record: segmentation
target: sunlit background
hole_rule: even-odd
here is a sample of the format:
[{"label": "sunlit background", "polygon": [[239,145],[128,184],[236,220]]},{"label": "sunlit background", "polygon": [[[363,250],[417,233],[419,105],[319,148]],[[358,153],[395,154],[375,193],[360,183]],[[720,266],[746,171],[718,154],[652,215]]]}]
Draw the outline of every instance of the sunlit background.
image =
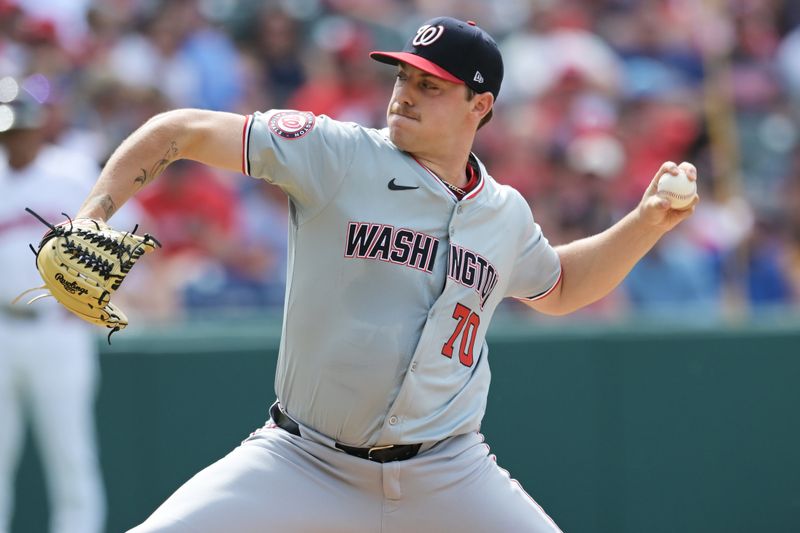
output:
[{"label": "sunlit background", "polygon": [[[22,333],[58,310],[53,299],[10,307],[10,300],[39,281],[28,246],[46,229],[26,214],[11,160],[34,147],[47,147],[49,162],[87,190],[118,143],[154,114],[173,108],[197,107],[248,113],[273,108],[299,109],[382,128],[394,70],[368,59],[369,50],[398,49],[425,19],[443,14],[474,20],[497,39],[505,59],[505,77],[491,122],[479,132],[474,149],[497,181],[515,186],[525,197],[549,241],[557,245],[603,230],[634,207],[662,161],[691,161],[698,167],[701,202],[694,216],[662,239],[610,296],[568,317],[546,318],[511,300],[501,305],[491,328],[493,383],[484,431],[498,457],[566,531],[624,533],[799,531],[800,504],[797,347],[800,328],[800,1],[785,0],[0,0],[0,141],[24,126],[27,137],[0,144],[0,324],[0,356]],[[99,387],[99,402],[83,405],[83,415],[95,408],[104,488],[94,486],[91,520],[117,532],[139,523],[184,480],[223,454],[263,422],[271,400],[286,276],[287,198],[265,182],[181,161],[172,165],[109,222],[129,230],[136,223],[159,239],[164,248],[142,259],[114,298],[132,320],[108,347],[103,329],[91,330],[101,350],[82,359],[96,373],[75,388],[88,397]],[[36,375],[45,376],[42,405],[58,408],[71,397],[47,394],[69,377],[25,346],[53,343],[48,355],[61,355],[78,319],[54,323],[60,329],[36,330],[14,357],[29,373],[3,383],[5,393]],[[14,533],[44,532],[47,501],[29,440],[19,472]],[[69,439],[63,424],[37,421],[40,448],[65,449]],[[3,457],[0,489],[12,490],[15,456]],[[76,503],[74,479],[61,484],[61,501]],[[0,410],[0,436],[8,436],[11,416]],[[63,208],[71,216],[79,206],[65,197]]]},{"label": "sunlit background", "polygon": [[[477,21],[495,36],[504,53],[506,73],[494,119],[478,136],[475,150],[498,181],[513,185],[525,195],[550,242],[561,243],[602,230],[635,205],[662,160],[693,161],[699,169],[702,202],[695,217],[657,245],[615,293],[572,318],[617,320],[632,316],[691,316],[713,321],[764,317],[795,310],[800,300],[800,158],[798,154],[798,102],[800,98],[800,4],[775,0],[461,1],[339,0],[257,1],[253,0],[81,1],[1,0],[0,5],[0,101],[24,91],[48,109],[46,129],[49,140],[82,153],[102,164],[122,139],[154,113],[175,107],[199,107],[248,113],[271,108],[298,108],[381,128],[393,71],[368,60],[369,50],[400,46],[422,20],[442,12]],[[286,201],[280,192],[257,181],[184,163],[172,166],[159,181],[137,197],[144,226],[165,244],[125,291],[132,314],[164,322],[211,312],[272,311],[281,309],[285,273]],[[541,320],[523,307],[508,303],[503,310],[533,320]],[[12,118],[0,106],[0,129]]]}]

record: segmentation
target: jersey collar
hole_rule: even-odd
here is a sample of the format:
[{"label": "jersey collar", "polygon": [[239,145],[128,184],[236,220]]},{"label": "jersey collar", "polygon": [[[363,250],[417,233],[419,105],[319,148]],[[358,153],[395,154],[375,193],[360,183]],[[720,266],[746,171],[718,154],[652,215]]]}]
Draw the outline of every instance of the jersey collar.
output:
[{"label": "jersey collar", "polygon": [[477,197],[484,188],[485,184],[486,169],[474,153],[470,153],[469,158],[470,160],[468,164],[472,165],[478,175],[478,182],[473,189],[466,194],[463,198],[459,200],[458,196],[431,170],[412,154],[407,154],[412,157],[416,163],[424,169],[428,175],[432,177],[437,185],[449,195],[455,202],[471,200]]}]

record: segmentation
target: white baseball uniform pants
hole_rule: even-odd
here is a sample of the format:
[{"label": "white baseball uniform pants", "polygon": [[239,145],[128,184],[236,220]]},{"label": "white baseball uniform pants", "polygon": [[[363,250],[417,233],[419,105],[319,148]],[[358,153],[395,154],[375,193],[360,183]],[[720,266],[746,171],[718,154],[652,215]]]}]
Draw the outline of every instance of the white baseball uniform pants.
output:
[{"label": "white baseball uniform pants", "polygon": [[522,532],[553,533],[561,530],[508,473],[498,467],[481,435],[474,433],[448,439],[410,459],[382,464],[351,456],[332,447],[328,439],[303,428],[301,438],[268,424],[225,457],[197,474],[180,488],[141,525],[129,533],[263,533],[267,532],[330,533],[371,533]]},{"label": "white baseball uniform pants", "polygon": [[93,339],[83,324],[59,318],[27,319],[3,317],[0,321],[0,533],[9,532],[13,505],[14,478],[23,440],[25,415],[29,415],[44,469],[50,504],[50,532],[55,533],[100,533],[105,519],[105,502],[101,476],[96,453],[94,422],[94,402],[97,385],[98,363]]}]

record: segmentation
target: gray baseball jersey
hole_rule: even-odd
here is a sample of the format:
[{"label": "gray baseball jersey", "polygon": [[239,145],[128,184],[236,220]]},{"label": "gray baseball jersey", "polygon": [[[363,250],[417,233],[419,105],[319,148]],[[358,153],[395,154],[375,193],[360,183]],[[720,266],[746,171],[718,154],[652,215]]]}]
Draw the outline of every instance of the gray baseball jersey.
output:
[{"label": "gray baseball jersey", "polygon": [[[481,533],[491,531],[560,532],[555,523],[495,461],[477,430],[483,416],[490,377],[484,336],[493,312],[503,297],[541,297],[558,284],[561,270],[557,255],[542,235],[525,200],[511,188],[497,184],[473,155],[481,180],[461,201],[428,169],[389,142],[386,131],[370,129],[303,112],[280,110],[248,117],[243,134],[243,172],[267,180],[286,191],[290,199],[289,262],[283,332],[276,378],[276,392],[284,410],[300,424],[293,433],[271,420],[230,453],[189,480],[132,533],[313,532],[383,533],[456,531]],[[342,452],[341,444],[360,447],[420,443],[419,453],[402,461],[376,462]]]},{"label": "gray baseball jersey", "polygon": [[495,182],[474,155],[470,157],[480,173],[480,183],[460,201],[426,166],[390,143],[387,130],[370,129],[307,112],[276,110],[248,117],[244,130],[243,172],[267,180],[284,190],[290,199],[289,259],[283,332],[276,376],[276,394],[287,413],[297,421],[337,441],[354,446],[431,442],[477,430],[485,411],[490,375],[485,335],[495,309],[504,297],[535,298],[544,296],[557,285],[561,274],[559,258],[536,224],[526,201],[513,189]]}]

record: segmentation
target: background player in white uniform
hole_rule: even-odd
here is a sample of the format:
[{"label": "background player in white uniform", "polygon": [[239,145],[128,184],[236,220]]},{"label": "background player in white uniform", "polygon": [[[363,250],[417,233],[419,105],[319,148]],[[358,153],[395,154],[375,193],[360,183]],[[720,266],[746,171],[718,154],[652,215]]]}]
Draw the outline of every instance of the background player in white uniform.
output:
[{"label": "background player in white uniform", "polygon": [[63,213],[77,208],[99,169],[93,161],[44,142],[43,133],[44,110],[32,100],[16,100],[7,107],[14,111],[14,121],[9,131],[0,134],[3,155],[0,159],[0,253],[3,258],[4,270],[0,285],[0,532],[10,531],[12,517],[14,477],[24,435],[24,420],[29,413],[45,473],[51,504],[51,531],[55,533],[89,533],[102,531],[105,515],[105,504],[94,436],[94,404],[98,374],[94,333],[90,327],[53,303],[35,306],[11,305],[11,301],[24,290],[41,284],[34,263],[34,253],[20,254],[31,243],[37,243],[47,228],[23,210],[27,206],[50,220],[63,220]]},{"label": "background player in white uniform", "polygon": [[[50,529],[53,533],[98,533],[102,531],[105,517],[105,502],[95,443],[94,404],[98,381],[96,331],[61,308],[52,300],[31,306],[9,304],[22,291],[41,284],[32,253],[21,253],[31,244],[37,244],[46,230],[42,223],[23,210],[28,206],[48,220],[61,220],[64,212],[75,212],[91,188],[100,168],[92,159],[44,141],[46,110],[21,90],[21,96],[4,106],[4,118],[13,117],[10,124],[4,122],[0,140],[0,254],[3,259],[3,274],[0,278],[0,533],[10,532],[13,504],[13,486],[24,435],[24,419],[30,418],[45,473],[51,506]],[[131,219],[137,214],[131,201],[121,213],[119,223],[132,228]]]},{"label": "background player in white uniform", "polygon": [[[470,149],[478,126],[490,113],[502,80],[502,60],[493,39],[473,24],[439,17],[420,27],[401,53],[373,52],[374,59],[397,65],[397,80],[388,108],[388,129],[373,130],[300,111],[278,110],[250,116],[182,109],[157,116],[133,134],[114,154],[78,215],[106,219],[155,174],[142,177],[138,170],[164,158],[187,158],[265,179],[284,190],[290,199],[289,270],[283,333],[275,385],[279,402],[270,409],[272,421],[224,458],[195,476],[162,505],[136,532],[398,531],[559,531],[556,525],[492,458],[478,431],[485,407],[490,377],[485,332],[502,297],[518,297],[544,313],[567,313],[606,295],[665,232],[692,213],[673,211],[655,193],[655,182],[663,172],[677,172],[677,164],[665,163],[638,207],[604,233],[554,249],[542,234],[523,198],[513,189],[497,184]],[[694,166],[681,164],[694,179]]]}]

